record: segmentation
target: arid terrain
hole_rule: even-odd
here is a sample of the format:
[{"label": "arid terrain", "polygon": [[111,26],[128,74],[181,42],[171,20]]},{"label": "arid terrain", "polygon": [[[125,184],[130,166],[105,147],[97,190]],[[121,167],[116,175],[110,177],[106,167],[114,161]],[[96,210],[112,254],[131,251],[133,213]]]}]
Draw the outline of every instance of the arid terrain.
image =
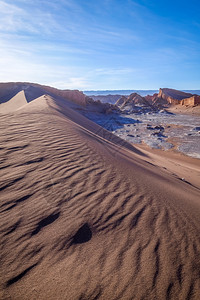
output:
[{"label": "arid terrain", "polygon": [[5,299],[67,299],[71,300],[102,299],[161,299],[198,300],[200,293],[200,160],[177,153],[152,150],[142,144],[136,146],[108,131],[85,117],[88,111],[103,112],[114,111],[114,106],[94,103],[78,91],[62,91],[42,86],[16,85],[11,84],[0,89],[0,189],[0,226],[1,249],[0,298]]}]

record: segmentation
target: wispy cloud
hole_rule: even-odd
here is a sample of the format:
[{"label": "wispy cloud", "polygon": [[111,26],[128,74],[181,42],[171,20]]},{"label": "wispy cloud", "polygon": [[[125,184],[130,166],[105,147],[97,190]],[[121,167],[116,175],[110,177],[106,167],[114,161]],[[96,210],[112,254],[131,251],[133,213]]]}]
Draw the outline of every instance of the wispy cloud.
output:
[{"label": "wispy cloud", "polygon": [[94,72],[98,75],[106,75],[111,76],[109,75],[114,76],[112,75],[116,76],[121,75],[128,74],[132,73],[136,71],[136,69],[130,68],[97,68],[99,69],[95,69]]},{"label": "wispy cloud", "polygon": [[21,26],[21,18],[25,16],[26,15],[24,10],[19,7],[15,5],[10,4],[3,1],[0,1],[0,12],[1,10],[0,19],[0,29],[1,31],[6,30],[4,31],[9,31],[13,32],[18,30]]},{"label": "wispy cloud", "polygon": [[63,28],[59,24],[55,19],[51,11],[47,11],[40,9],[35,5],[30,2],[27,7],[27,2],[23,5],[19,5],[18,1],[15,2],[15,4],[11,4],[2,0],[0,2],[0,12],[1,10],[0,19],[0,31],[5,32],[16,33],[16,32],[24,34],[51,34],[57,30],[61,30]]},{"label": "wispy cloud", "polygon": [[[129,30],[112,26],[96,20],[96,15],[89,13],[84,5],[79,5],[77,1],[67,0],[68,1],[63,0],[56,4],[46,0],[40,1],[37,0],[28,2],[23,0],[16,0],[14,4],[0,0],[0,9],[1,13],[0,18],[0,31],[5,32],[12,32],[38,34],[41,36],[45,34],[50,38],[54,38],[57,40],[61,39],[67,41],[77,41],[95,42],[93,41],[100,42],[119,43],[126,40],[136,40],[141,38]],[[102,16],[98,16],[99,19]]]}]

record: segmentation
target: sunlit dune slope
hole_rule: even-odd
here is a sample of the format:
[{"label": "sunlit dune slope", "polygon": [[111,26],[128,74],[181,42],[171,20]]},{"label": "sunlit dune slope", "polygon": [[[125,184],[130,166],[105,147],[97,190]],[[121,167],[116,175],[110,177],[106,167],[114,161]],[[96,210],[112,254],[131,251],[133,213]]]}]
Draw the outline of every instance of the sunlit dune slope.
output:
[{"label": "sunlit dune slope", "polygon": [[0,171],[1,263],[1,295],[3,299],[157,299],[199,299],[200,289],[200,195],[199,189],[165,172],[146,161],[146,156],[132,146],[82,116],[68,107],[66,102],[46,95],[34,100],[14,112],[0,116]]},{"label": "sunlit dune slope", "polygon": [[3,114],[15,111],[23,106],[27,104],[27,101],[23,90],[19,92],[13,97],[8,102],[0,104],[0,114],[4,113]]}]

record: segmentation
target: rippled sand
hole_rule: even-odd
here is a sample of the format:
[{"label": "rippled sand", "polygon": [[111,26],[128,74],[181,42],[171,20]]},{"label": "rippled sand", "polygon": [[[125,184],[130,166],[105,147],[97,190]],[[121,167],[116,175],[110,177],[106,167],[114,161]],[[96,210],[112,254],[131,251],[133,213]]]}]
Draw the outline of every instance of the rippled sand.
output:
[{"label": "rippled sand", "polygon": [[143,299],[199,299],[200,291],[200,194],[199,187],[193,183],[192,177],[197,175],[198,164],[194,170],[188,166],[191,176],[191,182],[181,180],[170,171],[152,163],[147,153],[139,150],[68,108],[65,102],[57,101],[47,96],[42,96],[13,113],[0,116],[0,164],[1,270],[1,298],[6,299]]}]

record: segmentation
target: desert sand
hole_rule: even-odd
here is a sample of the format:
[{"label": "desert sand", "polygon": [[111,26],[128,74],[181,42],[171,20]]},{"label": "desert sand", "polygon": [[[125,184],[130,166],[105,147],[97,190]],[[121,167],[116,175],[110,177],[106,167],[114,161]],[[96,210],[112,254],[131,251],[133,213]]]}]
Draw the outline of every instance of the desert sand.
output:
[{"label": "desert sand", "polygon": [[168,108],[167,107],[167,111],[177,114],[191,114],[200,116],[200,105],[196,106],[187,106],[179,105],[175,105]]},{"label": "desert sand", "polygon": [[179,155],[154,152],[142,147],[136,148],[95,124],[71,109],[66,102],[46,95],[40,97],[29,103],[17,106],[17,110],[0,115],[0,208],[1,264],[0,295],[2,299],[125,299],[199,299],[200,291],[200,192],[199,175],[200,167],[199,160]]}]

